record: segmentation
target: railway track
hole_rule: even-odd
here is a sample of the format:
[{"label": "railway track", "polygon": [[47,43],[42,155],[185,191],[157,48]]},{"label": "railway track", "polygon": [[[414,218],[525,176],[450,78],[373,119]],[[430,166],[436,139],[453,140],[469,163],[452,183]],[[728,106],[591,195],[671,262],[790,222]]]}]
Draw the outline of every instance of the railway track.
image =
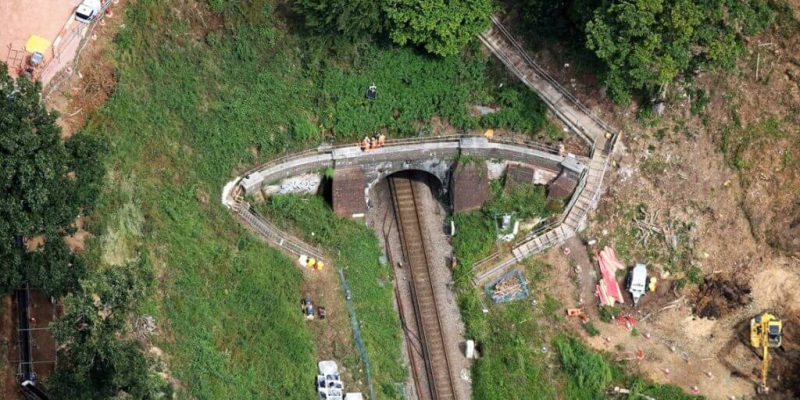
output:
[{"label": "railway track", "polygon": [[406,263],[411,279],[411,288],[415,319],[418,329],[427,383],[426,394],[433,400],[457,399],[451,372],[433,284],[429,270],[426,242],[426,237],[417,208],[419,192],[415,186],[422,183],[416,182],[410,173],[390,177],[389,181],[394,203],[394,208]]}]

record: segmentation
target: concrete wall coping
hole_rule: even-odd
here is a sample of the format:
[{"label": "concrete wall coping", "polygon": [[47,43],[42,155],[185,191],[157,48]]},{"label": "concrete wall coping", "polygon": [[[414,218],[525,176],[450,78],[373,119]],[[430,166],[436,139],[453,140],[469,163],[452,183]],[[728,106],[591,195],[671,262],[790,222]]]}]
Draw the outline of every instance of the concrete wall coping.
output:
[{"label": "concrete wall coping", "polygon": [[[363,151],[355,145],[313,149],[275,160],[253,170],[238,181],[238,185],[248,193],[256,192],[264,183],[268,183],[278,178],[284,178],[308,172],[308,167],[333,166],[338,162],[344,161],[347,165],[359,165],[396,159],[398,155],[420,159],[429,159],[431,153],[444,150],[499,150],[518,154],[523,157],[537,158],[562,163],[566,158],[554,152],[545,151],[543,147],[533,144],[492,141],[482,136],[451,136],[450,137],[419,139],[404,139],[389,142],[383,148]],[[226,185],[230,193],[232,186]]]}]

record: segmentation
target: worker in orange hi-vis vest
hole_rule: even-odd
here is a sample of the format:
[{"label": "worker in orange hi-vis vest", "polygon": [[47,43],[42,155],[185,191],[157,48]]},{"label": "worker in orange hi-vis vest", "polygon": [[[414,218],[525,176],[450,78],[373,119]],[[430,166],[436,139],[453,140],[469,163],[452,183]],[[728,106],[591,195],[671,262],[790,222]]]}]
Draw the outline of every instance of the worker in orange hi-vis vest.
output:
[{"label": "worker in orange hi-vis vest", "polygon": [[361,147],[362,151],[368,150],[369,148],[369,138],[366,136],[365,136],[361,143]]},{"label": "worker in orange hi-vis vest", "polygon": [[379,147],[382,147],[385,143],[386,138],[384,134],[382,132],[378,137],[378,143]]}]

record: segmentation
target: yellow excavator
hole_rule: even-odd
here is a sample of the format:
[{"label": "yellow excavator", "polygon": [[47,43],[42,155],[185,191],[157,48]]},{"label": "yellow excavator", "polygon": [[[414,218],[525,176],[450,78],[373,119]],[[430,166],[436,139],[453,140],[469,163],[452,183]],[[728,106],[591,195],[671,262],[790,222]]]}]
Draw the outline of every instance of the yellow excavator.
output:
[{"label": "yellow excavator", "polygon": [[767,377],[769,365],[769,348],[776,348],[781,346],[782,340],[782,321],[772,314],[765,312],[754,317],[750,323],[750,340],[753,347],[762,351],[761,380],[758,390],[759,393],[768,393],[769,389],[767,385]]}]

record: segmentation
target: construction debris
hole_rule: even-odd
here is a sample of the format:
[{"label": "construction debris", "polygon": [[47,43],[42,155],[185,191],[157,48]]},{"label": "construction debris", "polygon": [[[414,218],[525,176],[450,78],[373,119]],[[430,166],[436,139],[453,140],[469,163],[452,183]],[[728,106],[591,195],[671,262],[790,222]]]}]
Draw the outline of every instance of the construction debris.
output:
[{"label": "construction debris", "polygon": [[635,317],[629,314],[624,314],[617,316],[616,320],[617,324],[621,326],[625,326],[628,330],[632,330],[636,325],[638,321]]},{"label": "construction debris", "polygon": [[582,323],[586,323],[589,322],[589,317],[584,312],[583,308],[581,307],[579,308],[575,308],[567,309],[567,316],[570,317],[576,317],[580,318]]},{"label": "construction debris", "polygon": [[485,286],[485,290],[495,304],[504,303],[528,297],[529,292],[527,282],[522,272],[518,270],[512,270],[494,281]]},{"label": "construction debris", "polygon": [[610,247],[606,246],[602,251],[595,256],[600,268],[602,278],[596,287],[596,294],[598,295],[601,305],[606,306],[614,306],[616,303],[623,304],[624,300],[616,278],[616,271],[624,269],[624,265],[619,261],[614,250]]}]

